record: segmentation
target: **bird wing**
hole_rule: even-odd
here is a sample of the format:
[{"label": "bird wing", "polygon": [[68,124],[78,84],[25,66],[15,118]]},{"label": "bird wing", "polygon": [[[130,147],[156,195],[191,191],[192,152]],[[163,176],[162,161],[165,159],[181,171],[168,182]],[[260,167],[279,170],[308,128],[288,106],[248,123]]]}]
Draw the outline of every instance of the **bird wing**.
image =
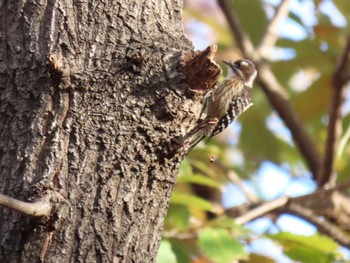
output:
[{"label": "bird wing", "polygon": [[234,119],[240,115],[249,108],[252,104],[251,98],[252,94],[252,90],[248,87],[244,87],[240,94],[234,100],[230,102],[228,109],[228,114],[225,114],[222,118],[218,120],[218,122],[209,137],[208,140],[212,138],[214,136],[223,131],[229,124],[233,122]]}]

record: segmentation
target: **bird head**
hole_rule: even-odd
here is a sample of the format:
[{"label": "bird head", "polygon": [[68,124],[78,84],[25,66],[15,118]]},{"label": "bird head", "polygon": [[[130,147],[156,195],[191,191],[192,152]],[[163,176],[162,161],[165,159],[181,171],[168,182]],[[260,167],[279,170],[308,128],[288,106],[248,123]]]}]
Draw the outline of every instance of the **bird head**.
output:
[{"label": "bird head", "polygon": [[254,81],[257,75],[257,71],[255,66],[250,60],[244,59],[238,59],[240,60],[230,61],[222,61],[227,65],[228,71],[228,76],[226,77],[233,77],[233,76],[241,78],[244,82],[246,86],[252,88],[253,84]]}]

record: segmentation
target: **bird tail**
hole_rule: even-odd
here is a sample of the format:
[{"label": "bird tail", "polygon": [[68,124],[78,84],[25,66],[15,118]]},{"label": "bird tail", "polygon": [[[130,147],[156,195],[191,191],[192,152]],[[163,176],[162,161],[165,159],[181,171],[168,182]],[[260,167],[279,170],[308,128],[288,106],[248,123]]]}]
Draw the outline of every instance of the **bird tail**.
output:
[{"label": "bird tail", "polygon": [[201,133],[200,135],[195,138],[191,141],[190,146],[188,149],[188,153],[189,152],[199,143],[205,138],[205,134]]}]

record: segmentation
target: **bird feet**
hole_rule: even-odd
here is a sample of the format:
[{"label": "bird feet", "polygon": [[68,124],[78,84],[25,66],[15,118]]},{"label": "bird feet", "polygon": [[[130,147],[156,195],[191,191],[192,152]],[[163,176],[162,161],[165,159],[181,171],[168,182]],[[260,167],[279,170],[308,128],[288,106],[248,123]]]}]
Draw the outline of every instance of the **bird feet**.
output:
[{"label": "bird feet", "polygon": [[217,118],[207,118],[203,120],[199,120],[196,126],[189,132],[184,136],[184,139],[190,138],[191,137],[198,132],[204,128],[210,125],[210,126],[215,125],[217,124],[218,120]]}]

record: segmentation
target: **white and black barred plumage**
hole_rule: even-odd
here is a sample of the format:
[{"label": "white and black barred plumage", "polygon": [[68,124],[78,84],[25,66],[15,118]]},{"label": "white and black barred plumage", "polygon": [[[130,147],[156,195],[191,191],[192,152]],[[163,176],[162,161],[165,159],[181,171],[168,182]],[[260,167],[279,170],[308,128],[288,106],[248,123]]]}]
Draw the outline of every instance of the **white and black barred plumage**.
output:
[{"label": "white and black barred plumage", "polygon": [[200,135],[191,142],[191,148],[198,144],[202,139],[206,137],[209,139],[226,129],[232,121],[246,110],[252,105],[251,96],[252,98],[252,90],[253,82],[256,77],[257,73],[255,66],[251,61],[244,59],[234,61],[224,62],[227,66],[228,70],[228,75],[210,94],[206,99],[204,105],[203,113],[206,114],[205,118],[200,121],[194,131],[200,130]]},{"label": "white and black barred plumage", "polygon": [[246,88],[244,87],[242,93],[238,94],[237,98],[232,100],[225,115],[220,119],[218,121],[214,128],[208,136],[208,139],[210,139],[214,136],[220,133],[224,130],[232,123],[234,119],[240,115],[245,111],[251,106],[253,105],[251,99],[251,89]]}]

